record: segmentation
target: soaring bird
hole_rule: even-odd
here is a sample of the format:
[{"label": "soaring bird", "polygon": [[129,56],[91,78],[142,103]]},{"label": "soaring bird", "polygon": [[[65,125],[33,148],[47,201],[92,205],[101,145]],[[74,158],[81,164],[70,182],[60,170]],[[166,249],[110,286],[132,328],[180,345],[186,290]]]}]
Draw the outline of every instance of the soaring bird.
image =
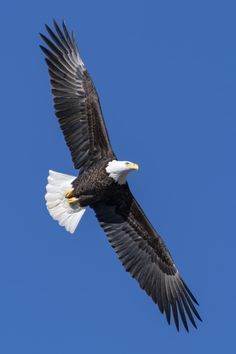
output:
[{"label": "soaring bird", "polygon": [[47,208],[52,218],[56,220],[70,232],[74,232],[87,207],[92,208],[111,245],[125,268],[159,307],[161,313],[165,313],[169,325],[172,313],[177,330],[179,330],[179,319],[181,319],[186,330],[189,331],[187,317],[196,329],[195,317],[202,321],[195,307],[194,303],[198,305],[197,301],[181,277],[171,255],[160,236],[153,227],[140,206],[132,194],[126,179],[130,171],[138,170],[138,164],[128,161],[119,161],[113,151],[105,124],[97,92],[90,76],[81,58],[73,32],[70,34],[64,22],[61,27],[54,20],[54,30],[46,25],[48,36],[40,34],[47,47],[40,46],[45,56],[51,83],[55,112],[65,139],[70,150],[74,166],[79,172],[77,177],[55,172],[50,170],[45,195]]}]

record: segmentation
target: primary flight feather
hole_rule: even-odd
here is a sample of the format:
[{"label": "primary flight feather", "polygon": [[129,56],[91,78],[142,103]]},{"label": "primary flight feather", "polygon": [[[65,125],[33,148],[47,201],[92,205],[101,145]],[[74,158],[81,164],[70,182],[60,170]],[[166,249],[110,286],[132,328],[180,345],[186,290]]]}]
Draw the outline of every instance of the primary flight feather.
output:
[{"label": "primary flight feather", "polygon": [[201,320],[194,304],[198,304],[195,298],[181,277],[166,246],[145,215],[143,211],[133,196],[126,181],[127,176],[130,171],[138,169],[138,165],[128,161],[119,161],[113,152],[103,117],[99,100],[96,90],[78,51],[74,34],[69,33],[63,21],[61,29],[54,20],[54,31],[46,25],[49,38],[41,34],[42,38],[48,47],[40,46],[46,57],[52,89],[55,112],[58,119],[67,144],[70,150],[74,166],[79,172],[78,178],[53,171],[49,171],[46,199],[47,208],[51,216],[70,232],[74,232],[87,207],[92,207],[101,226],[104,230],[111,245],[114,249],[126,270],[137,280],[140,285],[159,307],[160,311],[166,315],[169,324],[172,312],[177,331],[179,328],[179,317],[182,321],[184,326],[188,332],[188,326],[187,317],[196,328],[195,317]]}]

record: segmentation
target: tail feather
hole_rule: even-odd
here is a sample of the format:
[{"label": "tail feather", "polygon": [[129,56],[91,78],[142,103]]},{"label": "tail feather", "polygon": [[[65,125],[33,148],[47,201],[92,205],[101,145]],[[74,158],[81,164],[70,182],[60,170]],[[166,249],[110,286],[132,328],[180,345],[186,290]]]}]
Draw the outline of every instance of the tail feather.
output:
[{"label": "tail feather", "polygon": [[78,204],[72,205],[69,204],[67,199],[66,199],[65,195],[72,187],[72,182],[76,177],[68,175],[49,170],[48,183],[46,187],[47,192],[45,196],[46,201],[46,205],[49,212],[53,219],[58,221],[60,225],[65,227],[68,232],[73,233],[78,225],[86,209],[79,206]]}]

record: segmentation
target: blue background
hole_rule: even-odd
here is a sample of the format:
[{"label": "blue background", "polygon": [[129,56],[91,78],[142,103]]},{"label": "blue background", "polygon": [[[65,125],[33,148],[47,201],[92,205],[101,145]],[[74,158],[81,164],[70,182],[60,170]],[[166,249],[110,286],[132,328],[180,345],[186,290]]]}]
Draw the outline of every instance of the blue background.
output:
[{"label": "blue background", "polygon": [[[1,8],[1,178],[0,297],[0,353],[44,354],[105,353],[180,353],[233,352],[235,348],[235,249],[236,169],[235,165],[236,107],[236,3],[232,1],[49,1],[23,1],[3,1]],[[157,308],[129,275],[125,273],[91,211],[86,212],[75,236],[71,236],[48,216],[44,200],[46,180],[49,169],[75,175],[69,153],[54,115],[46,66],[38,46],[40,42],[38,31],[44,31],[44,23],[52,24],[52,18],[65,19],[69,27],[75,31],[81,53],[98,90],[113,147],[119,158],[140,163],[140,171],[129,176],[130,186],[148,216],[163,237],[172,254],[181,273],[200,303],[199,310],[204,321],[196,332],[193,328],[188,335],[183,329],[178,334],[173,325],[169,327]]]}]

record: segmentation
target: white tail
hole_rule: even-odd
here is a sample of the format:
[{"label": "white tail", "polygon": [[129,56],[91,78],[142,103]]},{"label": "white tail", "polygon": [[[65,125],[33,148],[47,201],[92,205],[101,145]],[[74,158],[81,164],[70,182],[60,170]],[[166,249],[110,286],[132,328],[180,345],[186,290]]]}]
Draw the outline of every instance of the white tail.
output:
[{"label": "white tail", "polygon": [[65,227],[70,233],[74,233],[74,232],[82,217],[86,209],[79,206],[78,204],[74,205],[70,205],[66,199],[65,195],[72,187],[72,182],[76,177],[64,174],[49,170],[48,183],[46,187],[47,192],[45,196],[47,208],[49,212],[53,219],[58,221],[60,225]]}]

